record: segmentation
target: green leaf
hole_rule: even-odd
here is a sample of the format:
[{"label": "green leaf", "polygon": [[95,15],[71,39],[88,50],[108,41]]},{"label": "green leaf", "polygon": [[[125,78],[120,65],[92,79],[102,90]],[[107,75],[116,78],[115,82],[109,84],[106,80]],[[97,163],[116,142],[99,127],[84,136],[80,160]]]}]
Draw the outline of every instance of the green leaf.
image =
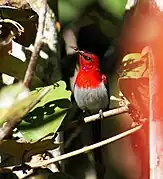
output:
[{"label": "green leaf", "polygon": [[58,5],[59,9],[58,7],[59,15],[60,19],[63,24],[68,22],[72,22],[78,18],[79,18],[79,16],[83,13],[84,9],[90,5],[94,0],[82,0],[84,1],[78,0],[60,0],[58,1]]},{"label": "green leaf", "polygon": [[125,11],[125,7],[127,2],[127,0],[99,0],[100,5],[109,13],[113,15],[113,16],[119,18],[117,19],[122,19]]},{"label": "green leaf", "polygon": [[14,106],[12,105],[18,102],[22,99],[28,96],[29,92],[29,90],[22,84],[24,83],[17,83],[19,84],[15,84],[7,86],[2,88],[0,92],[0,117],[1,121],[0,124],[2,121],[3,116],[9,112],[10,112],[11,108],[11,106]]},{"label": "green leaf", "polygon": [[[8,107],[12,105],[13,103],[17,103],[16,102],[21,100],[21,96],[22,94],[27,95],[28,95],[29,91],[23,84],[24,83],[19,83],[15,84],[3,87],[0,92],[0,105],[1,109],[3,107]],[[7,104],[6,102],[7,100]]]},{"label": "green leaf", "polygon": [[[50,89],[50,87],[46,87],[39,91],[36,91],[30,94],[29,93],[27,97],[26,95],[28,94],[22,94],[24,93],[26,88],[24,87],[22,83],[18,84],[17,84],[6,87],[2,91],[1,99],[0,102],[1,106],[0,110],[1,114],[0,122],[1,126],[4,122],[9,122],[13,124],[11,125],[14,125],[20,122],[22,117],[23,117],[36,105],[43,96],[47,94]],[[10,103],[10,105],[9,106],[5,106],[6,103]]]},{"label": "green leaf", "polygon": [[54,140],[50,139],[46,139],[48,140],[44,140],[33,143],[26,143],[18,142],[14,140],[4,140],[0,142],[0,152],[3,153],[10,154],[10,155],[15,157],[21,161],[23,160],[25,162],[30,161],[30,160],[32,156],[37,154],[41,154],[47,151],[47,150],[51,150],[55,149],[59,147],[59,145],[58,143],[54,143]]},{"label": "green leaf", "polygon": [[148,69],[149,61],[149,48],[147,47],[145,47],[142,51],[141,53],[134,53],[128,54],[123,58],[122,63],[118,71],[121,77],[126,78],[135,78],[148,77],[149,73]]},{"label": "green leaf", "polygon": [[42,99],[32,110],[26,117],[19,126],[18,128],[22,134],[26,141],[34,142],[39,140],[52,133],[55,133],[59,127],[65,115],[71,104],[69,100],[71,93],[70,91],[65,90],[66,86],[65,82],[61,81],[57,82],[54,87],[46,96],[45,95]]},{"label": "green leaf", "polygon": [[75,20],[78,15],[79,17],[79,13],[77,8],[72,6],[68,1],[64,1],[63,0],[59,1],[59,12],[62,23],[69,22],[71,22]]}]

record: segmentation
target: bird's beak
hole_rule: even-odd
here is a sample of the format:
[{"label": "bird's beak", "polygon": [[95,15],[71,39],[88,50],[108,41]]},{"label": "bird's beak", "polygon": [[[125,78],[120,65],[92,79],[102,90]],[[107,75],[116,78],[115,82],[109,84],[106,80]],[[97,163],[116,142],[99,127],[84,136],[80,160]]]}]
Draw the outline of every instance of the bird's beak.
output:
[{"label": "bird's beak", "polygon": [[90,61],[91,61],[91,57],[90,59],[89,57],[85,55],[84,51],[80,51],[77,47],[70,46],[72,49],[76,51],[76,53],[80,54],[83,58],[84,57],[85,60]]},{"label": "bird's beak", "polygon": [[71,48],[75,51],[77,51],[75,52],[83,56],[84,55],[84,51],[80,51],[77,47],[70,46],[70,48]]}]

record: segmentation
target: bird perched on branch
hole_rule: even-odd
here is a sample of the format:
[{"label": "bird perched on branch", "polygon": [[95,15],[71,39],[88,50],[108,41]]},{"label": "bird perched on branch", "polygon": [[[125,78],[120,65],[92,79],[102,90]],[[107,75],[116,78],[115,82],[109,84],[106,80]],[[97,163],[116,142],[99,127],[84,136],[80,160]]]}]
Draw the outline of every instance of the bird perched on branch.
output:
[{"label": "bird perched on branch", "polygon": [[[79,64],[79,68],[76,75],[74,82],[72,92],[73,90],[74,97],[77,104],[79,108],[86,112],[90,114],[97,113],[99,112],[100,117],[103,118],[102,110],[108,108],[110,100],[109,90],[107,77],[103,74],[100,71],[100,66],[98,57],[94,54],[84,51],[80,51],[79,49],[72,47],[76,52],[78,56]],[[91,132],[89,137],[90,137],[93,143],[99,142],[101,139],[101,121],[95,121],[91,123]],[[100,149],[96,149],[94,152],[95,166],[97,174],[97,176],[101,177],[103,175],[103,171],[101,151]],[[83,130],[86,132],[86,129]]]},{"label": "bird perched on branch", "polygon": [[76,79],[74,80],[73,91],[75,100],[79,108],[83,110],[84,111],[88,111],[91,113],[96,113],[100,111],[101,116],[101,110],[106,109],[109,105],[109,94],[108,81],[106,76],[100,72],[100,68],[99,61],[98,57],[94,54],[87,52],[78,50],[77,48],[73,48],[77,53],[78,54],[79,64],[79,70],[77,73]]}]

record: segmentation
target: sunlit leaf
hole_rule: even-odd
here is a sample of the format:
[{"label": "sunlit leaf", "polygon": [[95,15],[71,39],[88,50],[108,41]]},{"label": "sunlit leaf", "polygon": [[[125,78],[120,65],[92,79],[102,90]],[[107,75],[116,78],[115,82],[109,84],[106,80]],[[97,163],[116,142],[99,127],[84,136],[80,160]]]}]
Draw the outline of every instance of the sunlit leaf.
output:
[{"label": "sunlit leaf", "polygon": [[21,120],[21,118],[25,116],[39,101],[50,89],[50,87],[46,87],[39,91],[36,91],[27,95],[27,93],[26,95],[27,89],[20,83],[21,84],[17,84],[5,87],[6,88],[2,90],[2,93],[0,97],[1,98],[0,102],[1,106],[2,106],[0,110],[1,112],[0,124],[11,120],[13,123],[17,121],[17,122]]},{"label": "sunlit leaf", "polygon": [[19,127],[19,129],[21,132],[26,141],[34,142],[46,136],[51,133],[55,133],[59,127],[65,115],[71,104],[69,100],[71,93],[70,91],[65,90],[66,86],[65,82],[61,81],[57,83],[56,83],[51,91],[38,103],[26,117],[22,122]]},{"label": "sunlit leaf", "polygon": [[[2,88],[0,92],[0,105],[1,109],[4,105],[4,107],[9,107],[11,104],[16,103],[16,102],[21,100],[22,98],[23,100],[23,96],[24,94],[24,98],[28,96],[29,92],[28,88],[27,88],[22,84],[24,83],[19,83],[11,85],[10,85]],[[6,101],[8,101],[8,104],[7,102],[5,106],[4,102]]]},{"label": "sunlit leaf", "polygon": [[121,77],[125,77],[129,78],[129,77],[133,78],[146,77],[150,74],[148,74],[149,55],[148,56],[149,48],[147,47],[145,47],[142,51],[141,53],[134,53],[128,54],[123,58],[122,63],[118,71]]},{"label": "sunlit leaf", "polygon": [[0,119],[8,112],[9,112],[11,106],[15,103],[16,103],[22,99],[28,96],[29,92],[29,90],[21,83],[17,83],[19,84],[15,84],[4,87],[2,89],[0,92]]},{"label": "sunlit leaf", "polygon": [[150,57],[150,51],[149,47],[145,47],[142,51],[141,53],[137,53],[129,54],[124,57],[122,62],[122,66],[120,67],[121,75],[118,82],[119,87],[122,93],[128,100],[133,106],[133,107],[141,113],[141,117],[148,117],[149,113],[149,67],[148,65]]}]

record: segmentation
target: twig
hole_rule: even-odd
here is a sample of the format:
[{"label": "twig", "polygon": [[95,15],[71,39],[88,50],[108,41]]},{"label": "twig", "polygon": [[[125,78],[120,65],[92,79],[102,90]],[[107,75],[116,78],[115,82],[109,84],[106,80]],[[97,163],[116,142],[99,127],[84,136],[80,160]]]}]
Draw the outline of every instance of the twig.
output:
[{"label": "twig", "polygon": [[[115,115],[123,113],[128,112],[129,109],[128,108],[126,104],[125,106],[114,109],[104,112],[103,111],[103,116],[104,118]],[[94,114],[96,115],[89,116],[84,118],[84,122],[86,123],[94,121],[98,119],[101,119],[99,114]]]},{"label": "twig", "polygon": [[32,168],[35,168],[47,165],[51,163],[52,163],[66,159],[80,154],[83,153],[87,152],[96,148],[101,147],[104,145],[108,144],[117,140],[133,133],[141,129],[142,127],[142,125],[140,125],[132,129],[126,131],[122,133],[110,138],[89,146],[84,147],[75,151],[65,154],[62,155],[55,158],[52,158],[46,161],[41,162],[37,163],[29,164]]},{"label": "twig", "polygon": [[[126,112],[128,112],[128,107],[126,106],[122,106],[124,107],[121,107],[114,109],[104,112],[103,111],[103,116],[106,117],[107,117],[120,114]],[[79,135],[80,131],[80,126],[78,126],[79,122],[78,119],[77,121],[73,121],[76,123],[77,127],[74,132],[73,132],[65,143],[64,146],[64,148],[68,148],[68,147],[72,141],[73,140]],[[86,123],[94,121],[100,119],[104,119],[99,117],[101,116],[98,114],[96,114],[88,117],[86,117],[84,118],[84,122]],[[135,127],[134,125],[133,127]]]},{"label": "twig", "polygon": [[24,85],[29,88],[32,78],[34,74],[35,69],[37,64],[37,61],[41,47],[43,43],[43,37],[45,22],[46,15],[47,9],[47,0],[43,0],[42,5],[41,9],[40,7],[39,16],[39,20],[38,29],[36,37],[34,46],[34,50],[31,57],[27,70],[25,76],[24,81]]},{"label": "twig", "polygon": [[[127,106],[128,105],[124,105],[126,106],[120,107],[113,109],[103,112],[103,114],[104,118],[101,118],[103,119],[107,118],[108,119],[107,117],[117,115],[128,112],[129,110]],[[59,131],[64,131],[78,126],[79,124],[79,120],[76,120],[74,121],[69,124],[64,124],[60,127]],[[84,118],[83,121],[85,123],[91,122],[96,120],[101,119],[99,114],[99,113],[97,114],[93,114],[95,115],[89,116]]]},{"label": "twig", "polygon": [[[96,148],[101,147],[105,145],[113,142],[120,139],[125,137],[131,134],[136,132],[141,129],[143,125],[142,124],[134,128],[128,130],[115,136],[110,138],[89,146],[87,146],[69,153],[61,155],[57,157],[42,161],[43,162],[29,163],[25,163],[28,165],[32,168],[36,168],[45,166],[50,164],[53,163],[69,158],[80,154],[83,153],[87,152]],[[2,169],[10,169],[10,170],[14,167],[12,166],[10,167],[5,167]]]}]

